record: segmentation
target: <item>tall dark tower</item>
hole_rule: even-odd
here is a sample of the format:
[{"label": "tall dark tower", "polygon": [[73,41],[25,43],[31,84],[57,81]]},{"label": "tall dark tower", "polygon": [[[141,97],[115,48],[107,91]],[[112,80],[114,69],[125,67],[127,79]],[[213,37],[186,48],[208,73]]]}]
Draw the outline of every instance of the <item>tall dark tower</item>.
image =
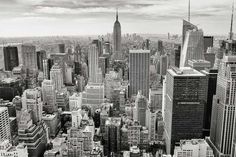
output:
[{"label": "tall dark tower", "polygon": [[5,70],[8,71],[12,71],[14,67],[18,66],[19,64],[18,52],[18,48],[14,46],[6,46],[8,47],[4,47],[3,52],[4,50],[4,56]]},{"label": "tall dark tower", "polygon": [[230,40],[233,40],[233,25],[234,11],[234,2],[233,0],[232,9],[231,22],[230,30],[229,37]]},{"label": "tall dark tower", "polygon": [[116,13],[116,20],[114,24],[113,31],[113,51],[114,59],[119,60],[121,59],[121,27],[120,23],[118,19],[118,10]]}]

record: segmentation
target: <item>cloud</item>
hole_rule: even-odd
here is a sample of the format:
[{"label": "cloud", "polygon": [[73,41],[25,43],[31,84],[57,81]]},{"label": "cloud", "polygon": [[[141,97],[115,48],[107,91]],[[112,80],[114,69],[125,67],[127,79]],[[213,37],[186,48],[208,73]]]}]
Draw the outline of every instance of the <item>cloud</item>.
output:
[{"label": "cloud", "polygon": [[[23,27],[27,27],[27,26],[41,28],[40,25],[45,25],[51,20],[55,22],[47,25],[49,27],[57,27],[54,25],[64,25],[68,23],[65,27],[73,27],[69,25],[79,25],[81,30],[88,25],[97,27],[101,26],[103,30],[109,32],[114,21],[116,8],[119,8],[120,20],[122,24],[122,28],[127,31],[140,31],[141,29],[151,31],[162,31],[166,29],[181,32],[181,23],[178,27],[175,23],[187,17],[188,0],[0,0],[0,27],[7,31],[5,27],[8,23],[5,21],[11,21],[8,25],[15,25],[16,29],[22,27],[22,23],[25,23]],[[216,0],[191,0],[191,18],[194,23],[204,23],[204,29],[218,31],[227,27],[225,22],[223,23],[220,21],[225,21],[230,18],[231,4],[231,0],[226,0],[222,1]],[[215,29],[214,24],[221,28]],[[98,34],[99,32],[101,29],[98,29]]]}]

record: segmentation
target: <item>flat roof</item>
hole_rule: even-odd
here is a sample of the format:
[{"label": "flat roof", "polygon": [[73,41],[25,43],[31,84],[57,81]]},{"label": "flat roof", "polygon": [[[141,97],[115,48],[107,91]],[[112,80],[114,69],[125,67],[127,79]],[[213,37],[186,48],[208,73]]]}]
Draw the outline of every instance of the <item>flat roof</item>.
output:
[{"label": "flat roof", "polygon": [[180,68],[174,68],[166,70],[173,76],[182,77],[190,76],[192,77],[197,76],[202,76],[200,77],[205,76],[207,76],[202,73],[190,67],[182,67]]},{"label": "flat roof", "polygon": [[236,56],[230,56],[232,55],[228,56],[224,56],[223,61],[224,62],[236,62]]},{"label": "flat roof", "polygon": [[209,63],[210,65],[210,62],[206,60],[201,59],[197,60],[195,59],[191,59],[193,60],[188,60],[188,62],[197,63]]},{"label": "flat roof", "polygon": [[43,114],[42,117],[44,120],[49,120],[55,118],[57,116],[54,114]]},{"label": "flat roof", "polygon": [[150,53],[150,50],[144,50],[141,49],[137,50],[129,50],[129,53]]},{"label": "flat roof", "polygon": [[7,107],[0,107],[0,113],[5,111],[6,109],[7,111]]},{"label": "flat roof", "polygon": [[5,44],[1,44],[0,47],[5,47],[18,46],[23,44],[21,43],[3,43]]}]

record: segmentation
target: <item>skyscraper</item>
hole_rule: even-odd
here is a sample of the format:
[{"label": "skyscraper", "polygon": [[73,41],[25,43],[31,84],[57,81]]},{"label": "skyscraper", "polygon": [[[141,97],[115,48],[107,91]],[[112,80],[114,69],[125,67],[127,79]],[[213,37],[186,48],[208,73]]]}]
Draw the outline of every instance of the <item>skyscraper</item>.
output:
[{"label": "skyscraper", "polygon": [[55,84],[55,90],[60,91],[63,86],[63,75],[62,70],[58,63],[55,63],[51,69],[50,74],[50,78]]},{"label": "skyscraper", "polygon": [[129,68],[130,68],[129,72],[129,76],[130,90],[129,95],[130,97],[133,95],[137,95],[138,91],[141,90],[143,95],[148,98],[149,96],[149,76],[150,58],[150,50],[130,50],[129,55]]},{"label": "skyscraper", "polygon": [[7,71],[12,71],[15,66],[16,68],[19,64],[18,53],[18,48],[15,46],[8,46],[3,48],[4,53],[4,57],[5,69]]},{"label": "skyscraper", "polygon": [[91,82],[95,83],[99,80],[97,80],[98,64],[98,49],[96,45],[97,44],[93,44],[91,45],[90,45],[88,54],[89,70],[89,82]]},{"label": "skyscraper", "polygon": [[39,89],[35,88],[36,89],[29,89],[25,90],[22,96],[22,109],[25,110],[32,110],[32,119],[34,124],[36,124],[42,120],[42,114],[43,106],[42,106],[43,104],[41,100],[41,91],[40,93]]},{"label": "skyscraper", "polygon": [[158,40],[158,44],[157,42],[158,47],[158,51],[160,54],[161,55],[165,54],[164,53],[163,41],[162,40]]},{"label": "skyscraper", "polygon": [[233,0],[232,8],[231,21],[230,29],[229,36],[229,40],[233,40],[233,34],[234,36],[233,31],[233,26],[234,12],[234,2]]},{"label": "skyscraper", "polygon": [[22,45],[22,52],[23,64],[27,70],[36,70],[37,68],[37,60],[36,47],[33,45]]},{"label": "skyscraper", "polygon": [[103,139],[104,137],[104,155],[111,156],[110,154],[113,153],[118,154],[120,152],[121,144],[121,134],[120,136],[121,128],[121,118],[115,117],[110,117],[106,120],[105,125],[105,133]]},{"label": "skyscraper", "polygon": [[66,78],[66,69],[68,61],[68,54],[64,53],[53,53],[55,54],[50,54],[50,57],[53,61],[53,63],[57,63],[60,67],[62,71],[63,75],[63,80],[65,84]]},{"label": "skyscraper", "polygon": [[42,90],[43,104],[44,102],[43,107],[47,113],[52,113],[57,111],[56,96],[55,85],[53,81],[51,80],[44,80],[42,83]]},{"label": "skyscraper", "polygon": [[146,126],[146,112],[148,104],[148,101],[146,97],[142,95],[141,91],[139,91],[136,98],[135,102],[134,115],[134,120],[138,121],[140,125],[145,126]]},{"label": "skyscraper", "polygon": [[43,71],[43,60],[46,59],[46,51],[42,50],[41,51],[37,51],[37,66],[40,71]]},{"label": "skyscraper", "polygon": [[50,72],[48,64],[48,59],[43,59],[43,73],[44,79],[50,79],[50,77],[49,72]]},{"label": "skyscraper", "polygon": [[205,75],[189,67],[184,67],[182,68],[173,68],[167,70],[166,81],[166,85],[165,104],[164,111],[165,133],[164,133],[166,143],[167,153],[173,154],[174,145],[182,139],[202,138],[202,132],[203,127],[204,107],[206,103],[206,88],[207,84]]},{"label": "skyscraper", "polygon": [[236,90],[236,76],[235,78],[236,72],[236,56],[224,56],[220,64],[217,81],[216,94],[213,98],[212,111],[211,125],[210,132],[210,138],[209,142],[212,147],[214,152],[216,156],[230,156],[233,147],[234,152],[235,150],[235,143],[233,146],[233,141],[235,129],[235,102],[236,98],[235,94]]},{"label": "skyscraper", "polygon": [[64,43],[60,43],[59,45],[58,43],[59,53],[65,53],[65,44]]},{"label": "skyscraper", "polygon": [[177,67],[179,67],[180,63],[180,59],[181,49],[181,45],[176,44],[175,47],[174,52],[175,50],[174,55],[175,61],[174,59],[175,63],[174,65]]},{"label": "skyscraper", "polygon": [[47,131],[46,124],[41,122],[42,123],[33,123],[32,117],[32,113],[33,115],[35,111],[29,110],[22,110],[21,117],[20,115],[20,120],[18,124],[18,134],[19,142],[24,142],[27,146],[29,156],[36,157],[42,157],[45,150],[47,142]]},{"label": "skyscraper", "polygon": [[1,99],[12,101],[13,98],[17,95],[21,95],[24,89],[24,87],[23,80],[22,80],[18,78],[7,78],[0,80],[0,98],[3,98]]},{"label": "skyscraper", "polygon": [[118,12],[117,10],[116,16],[116,20],[114,24],[113,31],[113,51],[115,59],[119,60],[120,58],[121,60],[121,25],[118,19]]},{"label": "skyscraper", "polygon": [[184,41],[183,47],[180,60],[180,67],[184,67],[188,65],[188,60],[193,59],[204,59],[204,44],[203,35],[203,31],[201,30],[195,29],[197,30],[190,30],[186,33],[186,37]]},{"label": "skyscraper", "polygon": [[97,48],[99,58],[101,55],[102,57],[103,51],[102,46],[102,42],[100,40],[96,39],[92,41],[92,44],[95,44]]},{"label": "skyscraper", "polygon": [[10,124],[9,116],[8,112],[8,108],[6,107],[0,107],[0,141],[4,140],[8,140],[6,139],[10,140],[11,139]]},{"label": "skyscraper", "polygon": [[217,94],[216,93],[216,89],[217,79],[218,70],[216,69],[207,69],[200,71],[205,74],[207,79],[208,88],[207,95],[207,100],[205,108],[204,121],[204,135],[202,136],[209,136],[210,134],[210,127],[211,121],[212,109],[213,95]]},{"label": "skyscraper", "polygon": [[161,55],[160,58],[160,75],[166,75],[166,74],[168,67],[168,56],[166,55]]},{"label": "skyscraper", "polygon": [[204,36],[204,53],[206,53],[208,48],[211,47],[213,47],[214,41],[214,37],[212,36]]},{"label": "skyscraper", "polygon": [[197,26],[196,26],[189,22],[185,20],[183,20],[183,24],[182,37],[182,47],[183,49],[183,44],[184,44],[187,31],[195,29],[197,29]]}]

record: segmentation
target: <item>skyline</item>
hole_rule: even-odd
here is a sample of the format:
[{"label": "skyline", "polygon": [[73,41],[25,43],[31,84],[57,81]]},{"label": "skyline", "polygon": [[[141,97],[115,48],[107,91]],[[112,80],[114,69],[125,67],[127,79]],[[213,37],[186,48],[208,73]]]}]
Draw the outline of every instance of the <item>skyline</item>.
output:
[{"label": "skyline", "polygon": [[[181,34],[182,30],[182,19],[188,19],[188,0],[178,0],[178,5],[175,0],[135,0],[131,1],[119,0],[59,0],[39,0],[36,2],[33,0],[9,0],[7,1],[0,1],[0,37],[40,36],[75,35],[97,35],[101,34],[112,33],[112,29],[115,19],[116,8],[119,8],[119,19],[121,23],[122,34],[128,33],[155,34],[166,34],[169,32],[172,34]],[[232,0],[218,1],[220,0],[210,0],[206,1],[202,0],[195,1],[191,0],[191,22],[196,25],[204,31],[204,34],[219,35],[228,35],[230,29],[230,25],[232,5]]]}]

